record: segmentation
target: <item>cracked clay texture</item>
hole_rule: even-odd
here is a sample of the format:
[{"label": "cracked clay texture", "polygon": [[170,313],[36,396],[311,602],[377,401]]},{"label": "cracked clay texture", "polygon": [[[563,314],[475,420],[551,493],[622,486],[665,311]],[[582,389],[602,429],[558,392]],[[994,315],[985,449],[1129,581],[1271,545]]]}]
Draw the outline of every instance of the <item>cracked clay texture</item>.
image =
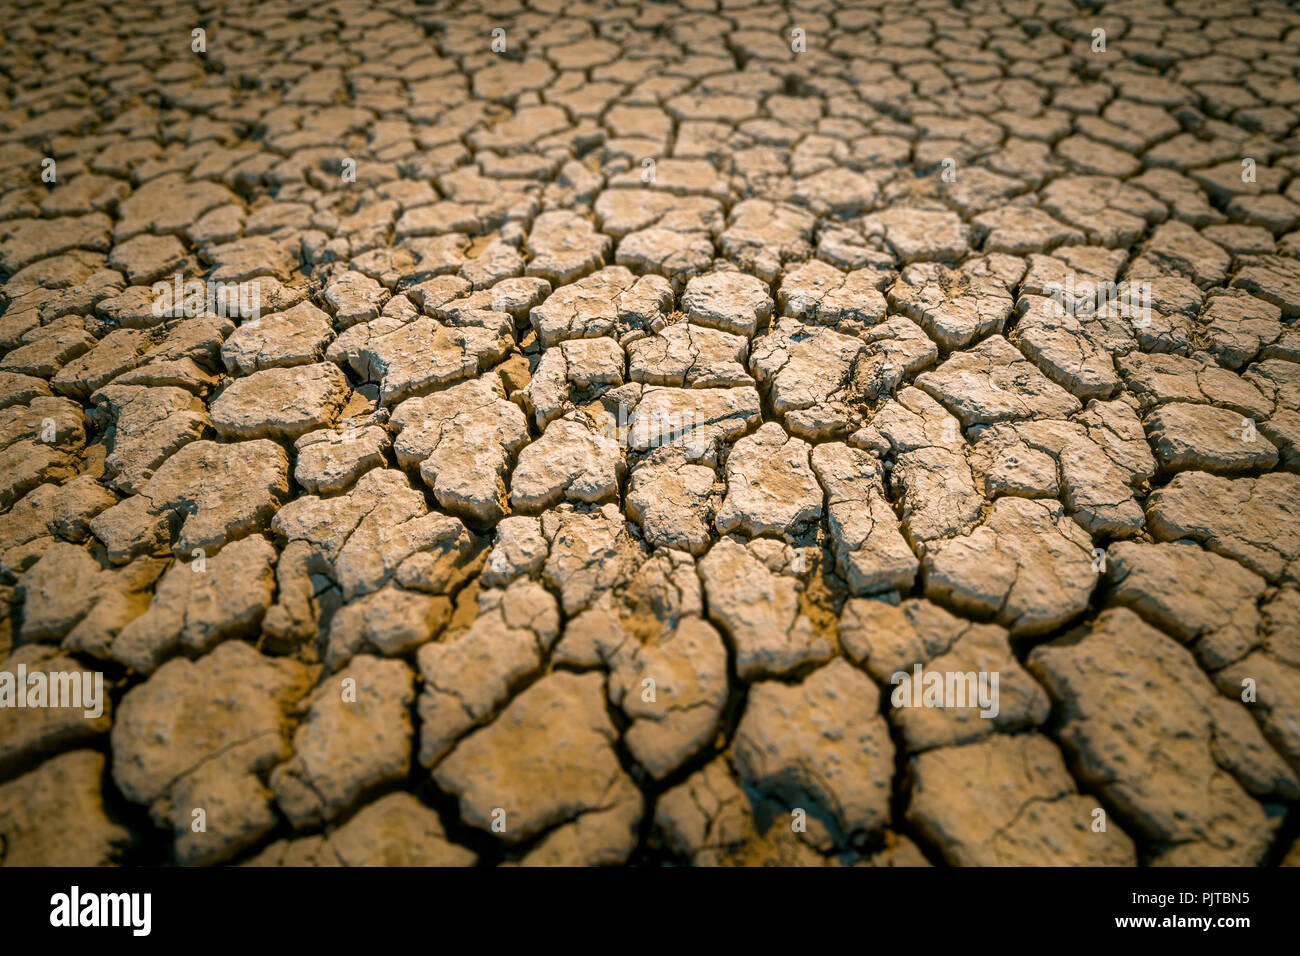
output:
[{"label": "cracked clay texture", "polygon": [[55,2],[0,7],[0,865],[1297,865],[1300,853],[1300,10],[1271,0],[917,0],[577,0]]}]

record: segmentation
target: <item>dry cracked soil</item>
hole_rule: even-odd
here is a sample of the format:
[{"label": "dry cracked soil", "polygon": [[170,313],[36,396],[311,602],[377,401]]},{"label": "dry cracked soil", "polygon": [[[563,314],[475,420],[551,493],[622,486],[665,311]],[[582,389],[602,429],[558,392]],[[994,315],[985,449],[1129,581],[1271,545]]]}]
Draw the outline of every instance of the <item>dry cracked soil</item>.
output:
[{"label": "dry cracked soil", "polygon": [[1300,858],[1300,12],[1277,1],[768,2],[764,0],[102,3],[65,1],[0,7],[0,863],[11,864],[1275,865]]}]

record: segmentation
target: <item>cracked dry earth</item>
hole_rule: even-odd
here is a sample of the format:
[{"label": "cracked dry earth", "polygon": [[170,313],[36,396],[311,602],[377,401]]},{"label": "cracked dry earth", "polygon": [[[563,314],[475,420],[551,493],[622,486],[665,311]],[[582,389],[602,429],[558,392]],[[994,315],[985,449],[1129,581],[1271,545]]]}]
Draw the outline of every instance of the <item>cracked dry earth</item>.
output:
[{"label": "cracked dry earth", "polygon": [[[834,2],[277,2],[7,4],[0,67],[0,570],[2,670],[104,672],[108,702],[98,718],[76,709],[0,709],[0,860],[8,864],[1269,864],[1300,859],[1300,12],[1278,3]],[[893,707],[891,676],[919,664],[932,672],[998,672],[1000,709]],[[257,287],[258,317],[203,299],[190,316],[158,315],[156,283],[177,277]],[[1143,319],[1076,291],[1103,281],[1149,290]]]}]

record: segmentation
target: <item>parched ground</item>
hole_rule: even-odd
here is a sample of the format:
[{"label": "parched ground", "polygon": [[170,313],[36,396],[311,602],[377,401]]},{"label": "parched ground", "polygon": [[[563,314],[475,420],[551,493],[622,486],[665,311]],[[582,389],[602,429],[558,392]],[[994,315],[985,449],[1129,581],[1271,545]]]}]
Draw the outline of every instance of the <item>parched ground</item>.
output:
[{"label": "parched ground", "polygon": [[[105,710],[7,707],[0,683],[0,862],[12,864],[1132,864],[1300,863],[1300,11],[1276,2],[859,2],[203,2],[5,4],[0,16],[0,672],[103,672]],[[997,716],[971,708],[894,706],[894,674],[997,674]],[[1088,291],[1109,282],[1126,294],[1118,303]]]}]

